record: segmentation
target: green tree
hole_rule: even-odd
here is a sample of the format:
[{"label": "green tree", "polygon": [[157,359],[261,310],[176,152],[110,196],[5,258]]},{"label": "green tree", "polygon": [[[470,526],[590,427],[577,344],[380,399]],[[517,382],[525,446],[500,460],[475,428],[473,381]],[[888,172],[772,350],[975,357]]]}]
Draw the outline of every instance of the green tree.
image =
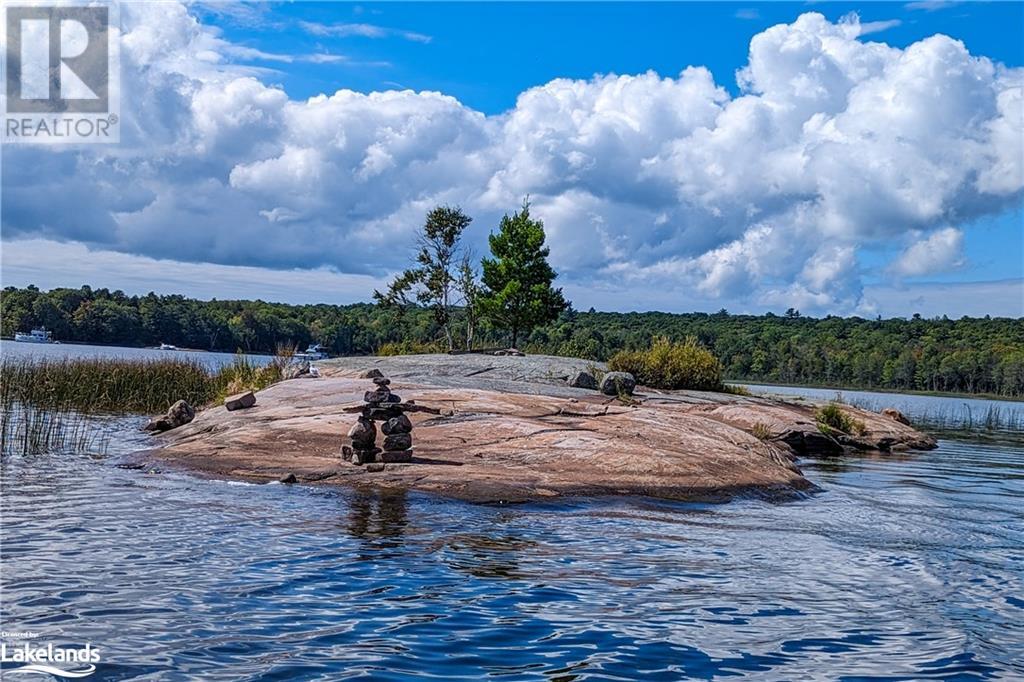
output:
[{"label": "green tree", "polygon": [[494,258],[482,260],[482,279],[485,290],[479,301],[481,313],[497,327],[509,332],[512,347],[516,346],[521,332],[527,333],[535,327],[554,321],[567,304],[561,290],[552,287],[556,274],[547,261],[549,249],[544,246],[545,234],[542,221],[531,219],[528,199],[519,211],[502,218],[498,233],[489,235],[490,250]]},{"label": "green tree", "polygon": [[416,260],[418,265],[401,273],[389,286],[386,292],[374,291],[374,299],[383,306],[404,309],[412,302],[410,298],[432,310],[435,322],[443,332],[448,350],[455,348],[451,327],[453,303],[452,298],[456,283],[455,269],[459,252],[459,244],[462,234],[472,221],[459,207],[439,206],[430,211],[418,236],[420,248]]}]

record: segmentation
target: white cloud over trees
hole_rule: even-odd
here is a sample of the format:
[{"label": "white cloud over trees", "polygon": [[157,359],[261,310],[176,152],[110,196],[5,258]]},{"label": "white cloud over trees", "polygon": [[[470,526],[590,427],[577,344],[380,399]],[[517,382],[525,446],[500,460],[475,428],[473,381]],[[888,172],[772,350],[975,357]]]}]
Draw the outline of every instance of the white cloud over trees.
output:
[{"label": "white cloud over trees", "polygon": [[438,203],[460,204],[475,220],[478,240],[527,194],[548,229],[553,261],[567,283],[678,290],[682,302],[689,296],[837,312],[868,309],[857,254],[870,247],[892,254],[889,272],[909,278],[948,269],[961,260],[964,232],[976,218],[1019,204],[1024,188],[1024,73],[969,53],[961,42],[939,34],[900,49],[867,40],[855,16],[833,24],[815,12],[766,30],[751,39],[748,65],[737,74],[742,93],[733,97],[700,65],[672,77],[649,73],[555,80],[520,93],[514,109],[487,117],[443,93],[402,91],[360,93],[344,90],[299,101],[265,81],[262,70],[236,63],[237,48],[176,3],[126,3],[122,9],[122,144],[69,151],[26,147],[4,149],[4,236],[80,242],[92,248],[182,261],[288,269],[325,267],[360,275],[401,268],[409,252],[408,240],[428,209]]}]

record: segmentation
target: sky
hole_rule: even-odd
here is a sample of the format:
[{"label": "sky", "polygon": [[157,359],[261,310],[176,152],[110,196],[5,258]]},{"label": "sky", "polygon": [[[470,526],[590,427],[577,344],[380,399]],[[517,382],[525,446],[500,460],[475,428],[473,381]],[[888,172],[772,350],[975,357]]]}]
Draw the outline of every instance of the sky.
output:
[{"label": "sky", "polygon": [[1024,316],[1024,3],[509,3],[255,4],[166,2],[123,4],[120,35],[122,140],[118,145],[47,146],[3,145],[0,205],[3,286],[103,286],[132,293],[180,293],[199,298],[254,298],[295,303],[364,301],[409,262],[423,216],[436,204],[458,204],[475,219],[465,239],[478,255],[486,253],[486,236],[527,197],[545,225],[558,282],[577,309],[762,312],[797,308],[806,314]]}]

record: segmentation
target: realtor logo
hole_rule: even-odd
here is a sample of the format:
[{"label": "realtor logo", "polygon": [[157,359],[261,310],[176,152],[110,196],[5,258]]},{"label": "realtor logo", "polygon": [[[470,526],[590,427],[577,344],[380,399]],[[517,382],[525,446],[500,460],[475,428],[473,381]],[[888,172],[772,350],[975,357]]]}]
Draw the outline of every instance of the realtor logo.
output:
[{"label": "realtor logo", "polygon": [[14,7],[5,2],[6,47],[4,51],[5,113],[3,136],[4,142],[116,142],[119,138],[118,116],[114,106],[117,102],[116,62],[117,46],[116,24],[111,21],[116,15],[116,5],[94,4],[86,6],[66,3]]}]

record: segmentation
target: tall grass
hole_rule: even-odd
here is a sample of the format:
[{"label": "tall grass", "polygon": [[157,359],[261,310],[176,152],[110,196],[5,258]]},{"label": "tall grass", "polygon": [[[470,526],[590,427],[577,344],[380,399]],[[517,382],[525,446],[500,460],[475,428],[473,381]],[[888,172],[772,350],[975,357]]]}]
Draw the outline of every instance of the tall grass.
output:
[{"label": "tall grass", "polygon": [[620,351],[609,359],[608,366],[611,370],[629,372],[642,384],[654,388],[723,391],[721,363],[710,351],[702,347],[692,337],[681,343],[670,342],[665,336],[653,339],[650,349],[638,351]]},{"label": "tall grass", "polygon": [[0,358],[0,452],[29,454],[57,450],[84,451],[96,445],[104,437],[94,418],[101,415],[161,413],[177,400],[184,400],[197,407],[220,402],[228,395],[247,390],[260,390],[280,380],[294,353],[294,349],[282,349],[268,365],[258,366],[239,353],[232,364],[213,370],[197,360],[186,358],[163,358],[155,360],[133,360],[100,358],[78,359],[56,359]]}]

